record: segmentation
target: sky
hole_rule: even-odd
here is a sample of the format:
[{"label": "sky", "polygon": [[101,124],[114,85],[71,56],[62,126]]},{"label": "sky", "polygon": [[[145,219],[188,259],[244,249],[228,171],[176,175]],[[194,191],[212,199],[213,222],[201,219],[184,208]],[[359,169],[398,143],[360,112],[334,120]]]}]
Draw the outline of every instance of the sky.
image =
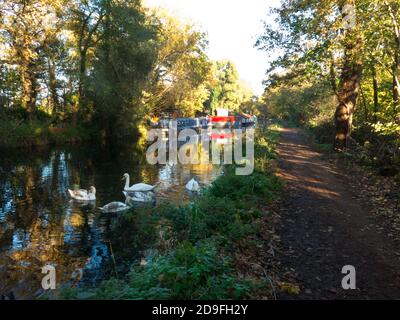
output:
[{"label": "sky", "polygon": [[268,67],[268,59],[271,55],[254,48],[257,37],[263,30],[263,21],[267,20],[270,7],[279,5],[280,0],[249,0],[245,1],[241,0],[144,0],[144,4],[149,7],[161,7],[166,9],[171,13],[186,21],[192,22],[208,33],[209,46],[208,53],[210,58],[214,60],[220,60],[227,59],[233,61],[236,66],[240,76],[253,90],[255,94],[260,95],[263,93],[263,89],[262,82],[265,77],[265,72]]}]

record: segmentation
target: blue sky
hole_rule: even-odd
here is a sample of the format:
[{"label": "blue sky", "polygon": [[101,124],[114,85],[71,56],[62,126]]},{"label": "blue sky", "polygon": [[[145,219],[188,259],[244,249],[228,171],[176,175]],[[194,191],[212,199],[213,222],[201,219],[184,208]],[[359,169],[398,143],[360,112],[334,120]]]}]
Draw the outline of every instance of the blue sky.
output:
[{"label": "blue sky", "polygon": [[280,0],[249,0],[245,1],[241,0],[144,0],[144,4],[150,7],[162,7],[166,9],[171,13],[186,21],[192,22],[208,33],[209,43],[209,48],[208,53],[211,59],[219,60],[224,59],[228,59],[234,62],[242,79],[252,87],[255,93],[259,95],[263,93],[262,81],[265,77],[265,71],[268,66],[268,60],[271,55],[253,48],[257,37],[263,30],[263,20],[266,20],[270,7],[279,5]]}]

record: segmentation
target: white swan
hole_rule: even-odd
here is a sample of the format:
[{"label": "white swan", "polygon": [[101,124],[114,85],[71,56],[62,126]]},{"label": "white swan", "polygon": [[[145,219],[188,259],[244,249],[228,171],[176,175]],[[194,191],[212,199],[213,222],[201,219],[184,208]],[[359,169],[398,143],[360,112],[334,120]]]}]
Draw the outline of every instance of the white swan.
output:
[{"label": "white swan", "polygon": [[129,186],[130,182],[130,178],[129,174],[125,173],[123,176],[122,180],[126,180],[124,188],[124,191],[139,192],[147,192],[152,191],[159,185],[157,184],[153,186],[144,183],[140,183]]},{"label": "white swan", "polygon": [[194,178],[190,180],[186,185],[186,189],[193,192],[197,192],[200,191],[200,186],[198,182],[197,182]]},{"label": "white swan", "polygon": [[153,202],[155,199],[155,194],[152,192],[145,192],[127,191],[123,191],[123,193],[128,201],[131,200],[131,201],[140,202]]},{"label": "white swan", "polygon": [[92,201],[96,200],[96,195],[95,197],[96,191],[95,187],[91,186],[89,190],[90,191],[82,189],[76,190],[72,190],[68,189],[68,191],[71,197],[72,198],[76,200],[83,201]]},{"label": "white swan", "polygon": [[112,202],[102,207],[99,207],[100,210],[105,213],[114,213],[118,212],[125,211],[131,208],[131,207],[124,203],[120,202]]}]

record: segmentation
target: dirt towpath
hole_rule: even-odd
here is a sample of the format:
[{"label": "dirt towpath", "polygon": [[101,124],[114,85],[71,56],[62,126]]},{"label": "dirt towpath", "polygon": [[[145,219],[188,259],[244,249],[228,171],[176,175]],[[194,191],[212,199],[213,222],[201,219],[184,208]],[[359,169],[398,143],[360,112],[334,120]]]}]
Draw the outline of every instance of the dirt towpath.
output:
[{"label": "dirt towpath", "polygon": [[[400,248],[396,248],[393,242],[377,230],[373,217],[365,204],[357,202],[355,195],[359,192],[351,187],[348,178],[338,167],[313,149],[307,138],[300,129],[284,128],[278,149],[279,155],[279,174],[286,184],[281,211],[281,220],[276,232],[280,237],[280,248],[277,253],[277,258],[286,272],[286,277],[300,286],[300,294],[296,295],[281,293],[278,299],[400,299]],[[355,266],[357,290],[343,290],[341,283],[344,276],[341,272],[344,265]]]}]

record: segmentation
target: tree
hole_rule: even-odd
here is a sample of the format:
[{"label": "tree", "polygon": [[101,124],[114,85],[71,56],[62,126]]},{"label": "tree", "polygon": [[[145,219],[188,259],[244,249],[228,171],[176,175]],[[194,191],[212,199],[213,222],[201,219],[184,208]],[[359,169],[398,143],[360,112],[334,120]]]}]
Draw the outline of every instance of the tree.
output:
[{"label": "tree", "polygon": [[57,17],[62,7],[62,1],[37,0],[33,1],[13,0],[8,0],[0,3],[0,15],[3,19],[1,20],[0,27],[1,33],[7,44],[7,51],[5,59],[9,65],[17,65],[19,74],[22,94],[20,99],[22,107],[27,111],[28,118],[32,120],[33,115],[36,110],[38,93],[39,93],[39,80],[43,65],[43,54],[49,42],[56,37],[59,30],[56,23]]},{"label": "tree", "polygon": [[209,84],[210,97],[206,105],[207,105],[211,113],[214,113],[217,107],[227,108],[231,111],[238,111],[242,103],[246,98],[248,91],[243,82],[240,81],[235,65],[230,61],[216,61],[213,68],[214,80]]},{"label": "tree", "polygon": [[[353,120],[357,121],[359,127],[370,128],[381,135],[385,131],[389,134],[400,132],[398,102],[399,91],[398,87],[399,71],[398,59],[399,55],[399,19],[399,2],[394,0],[387,1],[367,0],[353,1],[347,0],[325,1],[313,1],[297,0],[295,1],[284,1],[281,7],[274,10],[279,28],[267,25],[265,33],[258,39],[257,44],[260,49],[265,50],[279,49],[282,55],[271,64],[266,85],[273,86],[279,83],[292,82],[296,78],[317,83],[329,80],[337,101],[334,120],[336,125],[335,144],[336,149],[341,150],[347,147],[352,129]],[[277,72],[282,70],[286,73],[285,77],[274,76]]]},{"label": "tree", "polygon": [[211,64],[205,52],[207,42],[205,34],[195,29],[192,25],[181,23],[175,18],[170,16],[164,11],[157,10],[153,13],[159,22],[158,36],[157,38],[158,46],[156,62],[146,89],[146,96],[145,103],[150,112],[154,114],[168,113],[183,116],[194,116],[198,111],[202,111],[203,107],[203,103],[208,97],[207,84],[211,77]]},{"label": "tree", "polygon": [[67,25],[72,34],[71,41],[77,53],[78,61],[78,93],[77,106],[84,106],[86,102],[86,84],[88,69],[92,67],[92,61],[94,57],[94,52],[98,43],[101,39],[100,25],[103,23],[106,15],[105,9],[108,1],[98,0],[78,0],[76,1],[72,1],[68,8],[67,15]]},{"label": "tree", "polygon": [[322,77],[331,80],[332,88],[337,96],[338,102],[335,113],[336,132],[334,145],[337,150],[342,150],[347,147],[351,131],[354,111],[359,93],[360,83],[363,70],[364,45],[363,30],[358,21],[363,19],[366,13],[362,4],[355,4],[352,0],[316,1],[294,0],[296,1],[284,1],[282,7],[274,11],[278,15],[279,31],[268,26],[265,34],[259,38],[257,45],[263,49],[285,49],[284,54],[277,60],[273,62],[271,71],[281,68],[286,68],[294,76],[302,75]]},{"label": "tree", "polygon": [[396,1],[391,1],[385,0],[384,4],[390,18],[390,23],[392,31],[392,35],[390,38],[394,40],[390,41],[393,49],[393,62],[392,66],[393,90],[393,102],[395,117],[399,124],[400,122],[400,22],[399,18],[400,10],[400,4]]},{"label": "tree", "polygon": [[101,12],[104,12],[104,18],[98,27],[101,34],[94,55],[93,69],[89,78],[89,95],[93,104],[94,116],[101,124],[105,136],[110,137],[118,135],[126,135],[134,129],[139,121],[141,113],[139,109],[142,91],[154,64],[155,56],[155,48],[154,44],[155,32],[154,26],[149,22],[139,0],[119,1],[104,0],[102,4]]}]

